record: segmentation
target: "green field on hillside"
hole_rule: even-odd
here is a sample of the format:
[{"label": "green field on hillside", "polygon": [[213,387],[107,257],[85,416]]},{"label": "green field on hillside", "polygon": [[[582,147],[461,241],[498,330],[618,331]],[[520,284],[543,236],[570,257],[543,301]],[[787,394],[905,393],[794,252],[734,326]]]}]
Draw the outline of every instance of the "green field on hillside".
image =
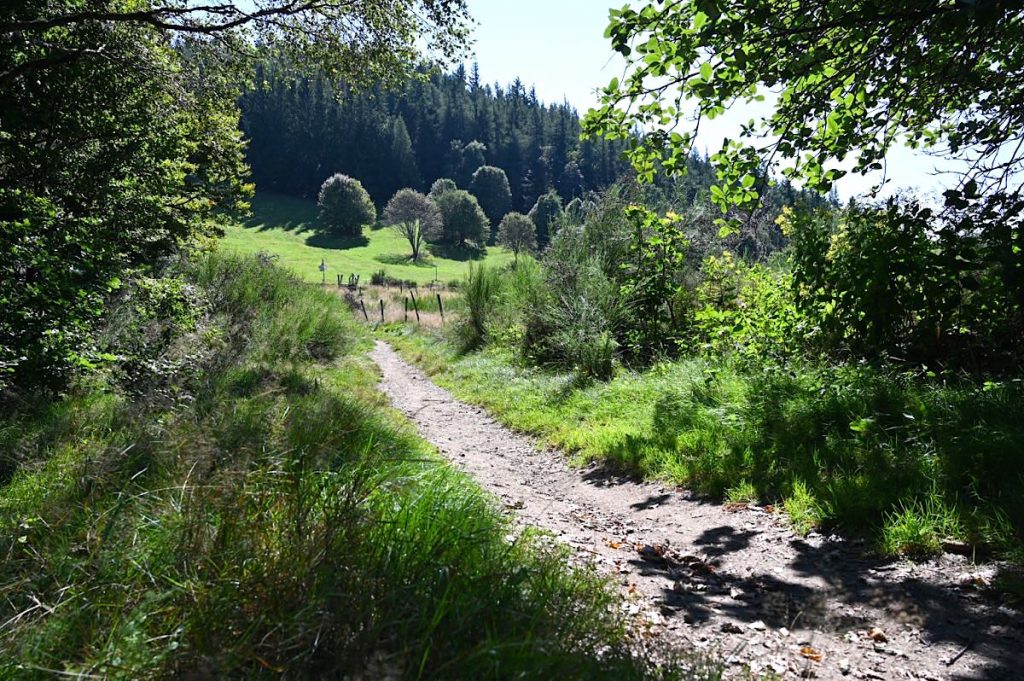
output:
[{"label": "green field on hillside", "polygon": [[310,283],[321,281],[320,262],[325,262],[327,282],[335,281],[337,275],[359,274],[365,283],[373,272],[383,269],[392,277],[424,283],[437,279],[443,282],[462,278],[471,262],[482,262],[496,266],[511,262],[513,256],[502,247],[488,247],[485,257],[472,260],[467,253],[433,247],[436,253],[415,266],[408,259],[410,249],[406,241],[387,228],[365,229],[362,239],[332,237],[316,231],[317,208],[315,203],[279,195],[263,194],[252,200],[253,215],[241,225],[229,227],[221,243],[225,250],[242,254],[266,251],[279,257],[279,263]]}]

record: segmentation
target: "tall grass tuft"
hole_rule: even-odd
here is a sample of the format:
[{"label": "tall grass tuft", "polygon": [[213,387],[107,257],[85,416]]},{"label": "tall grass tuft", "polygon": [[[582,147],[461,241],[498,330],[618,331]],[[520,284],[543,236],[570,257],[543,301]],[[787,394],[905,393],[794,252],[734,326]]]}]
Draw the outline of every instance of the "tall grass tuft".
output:
[{"label": "tall grass tuft", "polygon": [[500,281],[497,271],[482,264],[476,266],[471,263],[469,267],[467,277],[462,290],[466,306],[466,314],[460,329],[460,338],[464,350],[469,350],[480,346],[486,338],[488,321],[493,313],[497,295],[500,287]]}]

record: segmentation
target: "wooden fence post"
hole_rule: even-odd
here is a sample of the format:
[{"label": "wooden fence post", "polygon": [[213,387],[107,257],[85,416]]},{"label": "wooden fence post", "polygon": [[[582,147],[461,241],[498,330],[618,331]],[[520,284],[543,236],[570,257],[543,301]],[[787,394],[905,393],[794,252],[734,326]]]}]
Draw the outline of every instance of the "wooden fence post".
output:
[{"label": "wooden fence post", "polygon": [[403,297],[404,303],[404,321],[408,323],[408,315],[409,301],[408,297]]},{"label": "wooden fence post", "polygon": [[384,311],[385,305],[383,299],[380,299],[379,302],[380,306],[381,318],[381,323],[384,323],[385,319]]},{"label": "wooden fence post", "polygon": [[412,299],[413,308],[417,319],[417,324],[420,324],[420,318],[417,301],[414,294],[410,291]]},{"label": "wooden fence post", "polygon": [[440,293],[436,293],[439,309],[440,314],[443,326],[445,322],[442,300]]},{"label": "wooden fence post", "polygon": [[360,301],[360,305],[366,321],[368,321],[368,317],[364,302],[361,298]]}]

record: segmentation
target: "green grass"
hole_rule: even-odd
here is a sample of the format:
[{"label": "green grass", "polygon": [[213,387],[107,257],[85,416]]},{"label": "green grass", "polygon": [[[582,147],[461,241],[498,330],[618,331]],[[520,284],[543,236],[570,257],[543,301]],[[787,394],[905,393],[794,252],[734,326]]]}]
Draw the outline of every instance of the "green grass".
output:
[{"label": "green grass", "polygon": [[422,284],[438,279],[442,282],[462,279],[471,262],[484,262],[492,266],[500,266],[512,261],[513,255],[500,247],[489,247],[485,257],[475,261],[466,253],[434,246],[435,254],[415,266],[408,260],[409,250],[407,242],[388,228],[364,228],[363,239],[341,239],[317,233],[316,203],[279,195],[261,194],[252,201],[253,217],[243,224],[228,227],[221,243],[224,250],[235,253],[248,254],[265,251],[278,257],[278,263],[309,283],[321,282],[320,262],[326,263],[326,282],[335,283],[337,273],[346,278],[353,273],[361,276],[361,283],[368,284],[372,273],[384,269],[389,276]]},{"label": "green grass", "polygon": [[128,299],[125,314],[115,312],[108,340],[119,352],[144,336],[154,345],[151,362],[135,363],[126,355],[105,374],[89,376],[62,400],[25,397],[0,417],[0,594],[0,678],[51,678],[55,674],[87,678],[339,678],[344,677],[471,678],[680,678],[679,668],[652,666],[626,652],[611,589],[588,571],[568,568],[563,551],[531,533],[509,542],[510,524],[495,502],[465,476],[445,464],[374,388],[378,374],[363,353],[370,343],[337,297],[299,283],[265,261],[214,256],[185,267],[181,275],[196,286],[205,313],[195,328],[170,335],[162,319],[148,316]]},{"label": "green grass", "polygon": [[943,538],[966,540],[985,552],[993,551],[1019,560],[1024,553],[1024,426],[1024,386],[1018,382],[945,384],[863,367],[822,367],[795,364],[785,370],[695,357],[659,364],[641,373],[620,369],[610,382],[589,381],[576,374],[527,366],[509,350],[493,344],[476,353],[459,354],[457,340],[395,326],[382,331],[409,358],[417,362],[460,398],[486,407],[510,427],[536,435],[571,453],[577,462],[598,462],[647,477],[688,485],[714,497],[781,505],[799,532],[823,527],[874,538],[883,551],[893,554],[933,552]]}]

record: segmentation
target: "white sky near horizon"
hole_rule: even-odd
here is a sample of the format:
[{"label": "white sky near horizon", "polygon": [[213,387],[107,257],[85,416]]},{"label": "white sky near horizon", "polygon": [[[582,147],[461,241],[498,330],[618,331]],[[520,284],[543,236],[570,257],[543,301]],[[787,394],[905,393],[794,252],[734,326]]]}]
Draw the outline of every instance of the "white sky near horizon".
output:
[{"label": "white sky near horizon", "polygon": [[[479,65],[482,82],[506,85],[518,76],[527,87],[534,86],[539,98],[546,103],[570,102],[581,114],[598,102],[597,90],[622,73],[624,60],[613,52],[603,33],[608,21],[608,8],[625,4],[602,0],[468,0],[469,11],[477,23],[472,51]],[[884,194],[907,188],[934,195],[952,183],[948,176],[935,176],[936,159],[902,147],[889,152],[885,176],[890,180]],[[740,124],[764,112],[765,106],[738,104],[720,119],[702,122],[696,148],[714,153],[721,147],[723,138],[737,135]],[[841,200],[864,193],[880,180],[881,172],[868,177],[846,176],[838,182]],[[949,162],[940,165],[947,170],[953,167]]]}]

